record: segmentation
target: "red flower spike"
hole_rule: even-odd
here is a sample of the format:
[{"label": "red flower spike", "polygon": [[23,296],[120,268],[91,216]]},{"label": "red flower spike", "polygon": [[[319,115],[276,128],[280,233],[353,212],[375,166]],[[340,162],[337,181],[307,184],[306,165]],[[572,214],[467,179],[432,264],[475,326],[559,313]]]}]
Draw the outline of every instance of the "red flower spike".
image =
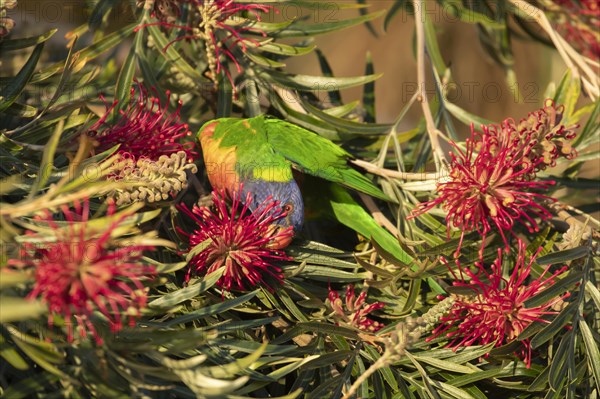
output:
[{"label": "red flower spike", "polygon": [[548,4],[551,17],[557,29],[567,42],[584,55],[596,61],[600,60],[600,6],[597,0],[553,0],[554,6]]},{"label": "red flower spike", "polygon": [[235,17],[244,11],[253,15],[255,21],[261,21],[261,15],[272,10],[277,11],[274,6],[251,3],[241,3],[231,0],[184,0],[190,4],[195,17],[193,19],[192,26],[169,23],[159,17],[158,25],[163,27],[180,29],[188,32],[189,34],[181,36],[168,44],[167,48],[176,42],[182,40],[204,40],[212,81],[217,81],[217,77],[222,71],[234,87],[233,79],[229,71],[223,66],[222,55],[232,61],[236,68],[238,73],[242,73],[242,68],[234,52],[238,49],[243,53],[247,52],[248,45],[256,47],[262,45],[259,41],[242,35],[249,33],[258,34],[264,37],[267,36],[263,31],[253,26],[255,22],[240,18],[240,21],[235,21]]},{"label": "red flower spike", "polygon": [[[41,246],[35,243],[24,242],[20,260],[9,260],[9,266],[32,269],[35,277],[35,284],[28,298],[38,298],[49,306],[48,325],[54,325],[54,318],[59,315],[64,318],[68,329],[68,341],[73,342],[73,326],[70,319],[75,318],[81,332],[81,337],[86,337],[89,331],[99,345],[103,342],[91,320],[92,313],[98,311],[107,318],[112,332],[122,330],[124,320],[131,326],[135,325],[135,320],[146,305],[147,297],[142,281],[154,272],[153,267],[140,263],[143,250],[153,249],[149,246],[137,245],[124,246],[114,249],[110,248],[111,235],[128,215],[124,215],[113,222],[103,231],[97,231],[88,225],[89,215],[89,202],[85,201],[82,206],[78,201],[74,205],[74,213],[66,206],[60,208],[65,218],[66,227],[56,224],[49,211],[37,218],[37,222],[44,222],[53,229],[57,240]],[[107,215],[114,215],[116,207],[111,201]],[[36,234],[28,230],[27,235]]]},{"label": "red flower spike", "polygon": [[528,114],[527,118],[521,119],[517,125],[513,119],[507,119],[500,125],[483,126],[484,133],[492,135],[505,146],[514,150],[510,158],[521,159],[525,163],[535,165],[535,171],[543,170],[550,166],[556,166],[556,160],[561,157],[568,159],[573,159],[577,156],[577,152],[571,145],[570,141],[576,137],[575,129],[580,127],[576,124],[567,127],[560,123],[563,118],[564,106],[555,106],[553,100],[547,99],[543,108]]},{"label": "red flower spike", "polygon": [[[518,254],[514,268],[508,280],[502,277],[502,250],[498,249],[498,257],[491,267],[491,274],[487,273],[481,264],[477,264],[481,270],[476,274],[459,266],[459,270],[470,278],[468,281],[462,278],[454,283],[455,286],[468,287],[476,292],[475,297],[458,296],[449,314],[440,319],[440,324],[433,332],[433,336],[426,340],[430,340],[443,335],[453,340],[447,345],[455,350],[461,347],[494,343],[496,347],[516,340],[520,333],[534,321],[550,323],[540,317],[559,313],[550,309],[568,295],[557,297],[547,303],[527,309],[523,303],[554,283],[554,278],[565,271],[566,267],[555,272],[549,277],[544,277],[548,272],[548,268],[538,278],[528,282],[532,265],[541,248],[526,262],[526,244],[518,240]],[[531,347],[529,339],[522,339],[520,349],[515,353],[530,366],[531,360]]]},{"label": "red flower spike", "polygon": [[[329,289],[328,299],[331,307],[335,313],[334,318],[338,320],[343,324],[367,332],[376,332],[385,325],[369,318],[368,315],[373,312],[386,306],[383,302],[377,302],[367,305],[366,300],[367,293],[364,290],[357,298],[355,295],[354,285],[348,285],[347,287],[344,301],[342,301],[337,291]],[[338,325],[341,323],[335,323]]]},{"label": "red flower spike", "polygon": [[190,248],[210,239],[210,244],[190,261],[190,268],[187,280],[193,268],[196,273],[207,274],[215,271],[225,265],[225,272],[216,284],[226,290],[242,290],[262,284],[267,285],[265,279],[268,276],[280,282],[283,277],[280,268],[270,262],[292,260],[281,250],[291,243],[293,235],[293,227],[283,228],[276,225],[277,221],[285,217],[286,213],[279,207],[279,203],[269,198],[254,211],[250,211],[249,207],[252,201],[250,192],[242,202],[239,189],[232,197],[232,203],[229,210],[226,203],[226,194],[222,191],[213,191],[214,211],[207,207],[194,207],[192,211],[183,206],[178,208],[198,224],[198,229],[191,234],[182,233],[188,235]]},{"label": "red flower spike", "polygon": [[[495,227],[502,237],[507,249],[509,248],[505,231],[511,232],[516,222],[523,224],[532,232],[540,230],[534,217],[545,219],[551,216],[550,212],[536,202],[539,200],[552,198],[531,191],[547,189],[554,181],[534,181],[539,164],[544,161],[539,158],[532,162],[528,157],[531,153],[531,144],[525,141],[513,142],[502,130],[492,134],[489,127],[483,127],[486,133],[482,134],[476,132],[472,125],[470,138],[466,140],[466,152],[462,151],[458,145],[451,143],[456,150],[451,155],[451,167],[450,174],[446,181],[437,184],[438,197],[430,201],[421,204],[413,210],[411,218],[418,216],[440,204],[447,213],[446,220],[449,235],[451,226],[462,230],[460,241],[455,256],[459,254],[465,233],[476,230],[484,237]],[[484,253],[482,245],[480,254]]]},{"label": "red flower spike", "polygon": [[167,100],[165,104],[161,104],[159,99],[149,95],[146,89],[138,83],[137,90],[132,87],[130,101],[126,108],[119,110],[120,119],[113,124],[106,121],[117,105],[117,100],[111,106],[105,102],[106,112],[97,122],[88,129],[88,134],[98,142],[98,151],[105,151],[120,143],[118,153],[131,155],[135,160],[144,157],[157,161],[161,155],[170,155],[183,150],[186,154],[191,163],[198,155],[193,142],[189,141],[184,144],[180,143],[181,139],[192,134],[187,124],[180,123],[180,112],[182,105],[181,100],[176,111],[170,115],[167,110],[171,94],[167,92]]}]

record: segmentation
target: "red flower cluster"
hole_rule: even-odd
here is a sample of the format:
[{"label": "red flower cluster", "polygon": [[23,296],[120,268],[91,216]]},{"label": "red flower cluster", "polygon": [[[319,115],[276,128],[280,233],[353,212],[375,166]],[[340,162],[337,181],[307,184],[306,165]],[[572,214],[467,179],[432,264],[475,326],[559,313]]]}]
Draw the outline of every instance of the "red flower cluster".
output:
[{"label": "red flower cluster", "polygon": [[482,126],[485,134],[492,135],[506,147],[514,149],[510,157],[517,158],[521,156],[524,162],[535,166],[537,171],[556,166],[556,160],[561,157],[570,160],[576,157],[577,153],[570,143],[576,136],[575,130],[579,125],[564,126],[561,122],[563,118],[564,106],[555,106],[554,101],[548,98],[545,102],[544,107],[534,112],[529,113],[527,118],[521,119],[517,125],[513,119],[507,119],[500,125]]},{"label": "red flower cluster", "polygon": [[[525,257],[526,247],[519,239],[518,246],[518,254],[514,268],[508,280],[502,277],[502,251],[498,249],[498,257],[492,265],[490,274],[479,264],[479,271],[476,275],[467,269],[460,269],[461,277],[453,285],[461,287],[467,287],[474,290],[475,297],[458,296],[449,314],[441,318],[441,323],[434,331],[430,340],[444,334],[453,340],[447,346],[457,349],[462,346],[481,345],[493,343],[498,346],[514,341],[525,328],[535,321],[547,323],[542,316],[558,313],[550,310],[556,304],[562,301],[564,297],[556,297],[545,304],[529,308],[525,308],[525,302],[553,284],[555,276],[562,273],[566,268],[562,268],[545,279],[548,269],[536,279],[528,281],[531,271],[531,267],[539,251],[526,261]],[[531,347],[529,339],[523,339],[517,354],[529,367],[531,360]],[[469,280],[464,279],[463,273],[468,276]]]},{"label": "red flower cluster", "polygon": [[[35,276],[35,284],[28,298],[39,298],[48,305],[49,311],[48,323],[52,326],[57,315],[64,317],[68,330],[68,341],[73,341],[73,327],[70,319],[74,317],[81,330],[81,336],[86,337],[89,331],[98,343],[102,342],[91,320],[92,313],[99,312],[107,318],[113,332],[121,330],[126,319],[132,327],[146,304],[147,296],[142,281],[154,272],[153,268],[140,262],[142,251],[152,249],[148,246],[136,245],[111,248],[111,235],[128,215],[123,215],[100,232],[89,223],[89,201],[82,204],[74,203],[75,213],[65,206],[61,209],[66,221],[66,225],[54,220],[49,212],[38,218],[38,222],[44,222],[53,229],[56,240],[41,247],[33,243],[24,242],[20,260],[11,260],[9,264],[16,267],[31,269]],[[114,203],[110,203],[107,215],[113,215],[115,211]]]},{"label": "red flower cluster", "polygon": [[138,84],[136,89],[132,87],[130,101],[126,108],[118,110],[120,118],[114,123],[107,121],[117,104],[116,100],[112,105],[106,104],[106,112],[97,122],[88,129],[88,134],[97,141],[99,151],[104,151],[120,143],[118,153],[127,154],[137,159],[144,157],[156,161],[162,155],[170,155],[182,151],[186,153],[190,162],[196,158],[197,154],[194,143],[189,141],[184,144],[180,142],[183,137],[192,136],[187,124],[180,122],[181,100],[175,113],[169,114],[167,110],[171,94],[167,91],[167,100],[165,104],[161,104],[159,99],[148,95],[147,91],[143,86]]},{"label": "red flower cluster", "polygon": [[[181,29],[189,33],[179,37],[173,41],[169,45],[181,40],[202,40],[205,44],[212,81],[217,81],[217,75],[223,72],[231,82],[232,77],[221,61],[223,55],[233,62],[239,74],[242,70],[235,53],[236,48],[245,53],[249,44],[256,47],[260,46],[260,41],[242,35],[249,33],[265,36],[264,32],[254,26],[256,21],[261,21],[261,15],[275,9],[273,6],[253,3],[239,2],[231,0],[185,0],[184,2],[190,5],[192,16],[191,23],[184,25],[166,22],[168,19],[159,12],[153,12],[159,20],[158,24],[163,27]],[[163,7],[169,10],[168,16],[179,15],[180,11],[174,12],[172,8],[172,2],[164,0],[160,4],[167,3],[168,7]],[[242,12],[248,12],[254,16],[254,20],[238,17]]]},{"label": "red flower cluster", "polygon": [[267,275],[278,282],[283,278],[280,268],[270,262],[292,260],[282,250],[292,241],[293,227],[283,228],[277,225],[277,221],[285,217],[286,213],[281,209],[278,202],[268,199],[252,212],[249,207],[252,202],[251,193],[242,200],[239,189],[232,197],[232,205],[228,210],[225,192],[213,191],[214,211],[207,207],[194,207],[192,211],[183,206],[179,208],[198,224],[198,229],[189,235],[190,249],[208,240],[208,246],[190,261],[190,269],[188,276],[193,268],[197,273],[208,274],[225,266],[224,273],[217,284],[226,290],[242,290],[262,284],[268,284],[265,280]]},{"label": "red flower cluster", "polygon": [[364,291],[356,298],[353,284],[347,286],[344,302],[340,297],[337,291],[329,289],[329,303],[334,312],[334,318],[339,321],[338,325],[341,324],[353,327],[366,332],[375,332],[382,328],[383,324],[373,320],[367,316],[372,312],[382,308],[386,305],[382,302],[376,302],[372,304],[366,304],[367,291]]},{"label": "red flower cluster", "polygon": [[446,220],[449,233],[452,226],[461,230],[461,238],[456,253],[458,257],[464,236],[468,232],[476,230],[484,237],[495,227],[507,244],[505,231],[511,231],[516,221],[523,223],[532,231],[538,231],[538,226],[532,215],[546,218],[552,215],[535,200],[545,199],[549,197],[530,191],[537,189],[544,189],[554,182],[542,182],[533,180],[538,163],[525,162],[523,155],[512,158],[515,152],[525,153],[523,145],[519,151],[499,141],[495,136],[487,134],[480,135],[472,129],[472,137],[466,140],[466,153],[455,144],[456,154],[452,153],[451,171],[447,181],[438,183],[438,197],[415,208],[411,217],[420,215],[440,204],[447,213]]},{"label": "red flower cluster", "polygon": [[597,0],[554,0],[553,2],[558,7],[551,7],[550,11],[551,17],[554,21],[557,28],[567,41],[571,44],[584,55],[596,61],[600,60],[600,6]]},{"label": "red flower cluster", "polygon": [[508,250],[508,244],[505,232],[511,232],[516,222],[523,224],[532,232],[540,230],[535,218],[546,219],[552,215],[539,202],[552,199],[534,191],[547,189],[554,181],[535,181],[536,173],[541,169],[554,165],[557,158],[563,156],[569,159],[577,155],[568,141],[576,137],[572,127],[565,128],[561,123],[563,107],[556,108],[550,100],[544,108],[531,114],[517,124],[511,119],[506,120],[500,125],[482,126],[483,133],[478,133],[471,126],[471,137],[466,140],[466,151],[453,143],[455,150],[451,155],[451,167],[449,176],[437,185],[438,197],[415,208],[411,217],[416,217],[441,204],[447,215],[446,219],[448,231],[454,226],[462,231],[461,238],[455,256],[459,254],[465,233],[476,230],[484,237],[495,228],[500,233]]}]

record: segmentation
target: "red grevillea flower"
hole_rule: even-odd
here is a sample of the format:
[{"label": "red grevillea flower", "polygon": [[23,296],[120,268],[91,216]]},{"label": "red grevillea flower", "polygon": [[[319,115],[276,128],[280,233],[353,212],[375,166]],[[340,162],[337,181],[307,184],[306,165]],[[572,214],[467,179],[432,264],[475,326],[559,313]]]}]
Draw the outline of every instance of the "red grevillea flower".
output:
[{"label": "red grevillea flower", "polygon": [[556,166],[556,160],[561,157],[570,160],[577,156],[577,151],[571,146],[571,142],[576,136],[575,129],[580,126],[576,124],[568,126],[561,124],[563,117],[564,105],[556,106],[552,99],[547,99],[543,108],[528,114],[527,118],[521,119],[517,125],[513,119],[507,119],[500,125],[482,126],[484,133],[492,135],[505,146],[513,149],[513,154],[509,157],[522,159],[524,163],[536,165],[536,171]]},{"label": "red grevillea flower", "polygon": [[[257,34],[263,36],[267,36],[264,32],[254,26],[256,21],[261,21],[261,15],[275,9],[273,6],[253,3],[239,2],[231,0],[184,0],[190,5],[192,15],[191,22],[187,25],[180,25],[161,21],[157,24],[164,27],[181,29],[189,33],[179,37],[169,44],[182,40],[200,40],[204,41],[212,80],[216,82],[219,74],[223,72],[233,84],[231,73],[223,66],[222,55],[233,62],[238,72],[243,72],[235,51],[247,52],[248,46],[256,47],[261,46],[260,42],[250,37],[243,36],[247,33]],[[244,18],[239,15],[244,12],[249,12],[255,19]]]},{"label": "red grevillea flower", "polygon": [[366,332],[375,332],[382,328],[383,324],[369,318],[368,315],[374,311],[382,308],[386,305],[382,302],[377,302],[370,304],[366,304],[367,291],[362,292],[356,298],[353,284],[347,286],[344,302],[340,297],[338,292],[329,288],[329,294],[328,296],[330,305],[334,312],[334,318],[339,326],[340,324],[356,328]]},{"label": "red grevillea flower", "polygon": [[[122,330],[124,320],[133,326],[142,309],[146,306],[147,296],[142,281],[154,273],[153,267],[140,262],[143,251],[153,247],[138,245],[120,246],[112,249],[111,236],[129,214],[119,217],[101,230],[97,227],[91,227],[89,219],[89,202],[85,201],[82,206],[78,201],[74,205],[74,213],[66,205],[61,208],[66,222],[56,222],[48,211],[37,222],[44,222],[53,230],[56,240],[43,244],[29,242],[23,243],[20,260],[11,260],[8,264],[21,268],[32,269],[36,281],[28,298],[40,298],[49,308],[48,324],[52,327],[55,317],[62,316],[67,326],[69,343],[73,340],[73,327],[70,319],[75,318],[80,328],[81,337],[86,337],[89,331],[100,345],[102,340],[92,322],[91,317],[92,313],[97,311],[107,318],[112,332]],[[115,214],[115,206],[111,201],[107,215]],[[29,235],[36,234],[30,231]]]},{"label": "red grevillea flower", "polygon": [[213,191],[214,211],[207,207],[194,207],[192,211],[181,205],[181,211],[198,223],[198,227],[189,237],[190,249],[208,240],[208,246],[190,261],[190,273],[193,268],[196,273],[208,274],[224,266],[225,270],[217,285],[227,290],[243,290],[262,284],[269,286],[265,278],[269,277],[278,282],[283,278],[281,269],[270,262],[292,260],[282,250],[292,241],[293,227],[283,228],[277,225],[278,220],[285,218],[286,214],[279,206],[278,202],[269,198],[252,212],[249,207],[252,203],[251,192],[243,200],[240,196],[241,189],[233,194],[231,208],[227,206],[225,193],[221,191]]},{"label": "red grevillea flower", "polygon": [[531,233],[539,230],[535,217],[545,219],[551,216],[550,212],[536,202],[541,199],[551,199],[546,196],[532,191],[547,188],[553,181],[535,181],[536,171],[543,159],[532,160],[527,157],[531,154],[531,144],[525,141],[512,141],[502,129],[495,134],[490,134],[488,128],[484,127],[487,133],[479,134],[471,126],[471,137],[466,140],[466,152],[453,142],[455,150],[451,155],[450,175],[443,181],[437,184],[438,197],[415,208],[411,217],[416,217],[441,204],[446,213],[448,235],[452,226],[462,231],[460,240],[455,256],[459,254],[464,236],[467,232],[477,230],[484,238],[495,227],[502,237],[508,250],[508,245],[505,232],[513,229],[515,222],[519,222],[528,228]]},{"label": "red grevillea flower", "polygon": [[600,60],[600,6],[597,0],[555,0],[553,5],[547,4],[550,15],[557,29],[564,37],[568,42],[584,55],[596,61]]},{"label": "red grevillea flower", "polygon": [[120,143],[118,153],[127,154],[137,159],[144,157],[156,161],[163,155],[169,156],[183,150],[187,155],[190,162],[196,158],[197,153],[191,140],[181,144],[181,139],[192,134],[186,123],[180,123],[181,100],[177,109],[174,113],[167,112],[170,96],[168,91],[166,104],[161,104],[159,99],[148,95],[147,91],[142,85],[138,85],[137,89],[131,88],[131,98],[128,106],[119,108],[119,118],[113,122],[109,118],[117,104],[116,99],[112,105],[106,104],[106,112],[97,122],[88,129],[88,134],[98,142],[98,151],[104,151]]},{"label": "red grevillea flower", "polygon": [[[558,304],[568,295],[557,297],[544,304],[529,308],[525,307],[525,302],[554,283],[554,277],[564,272],[566,267],[555,272],[549,277],[544,277],[549,273],[548,268],[536,279],[530,279],[531,267],[541,248],[527,261],[525,244],[519,240],[518,245],[518,253],[514,268],[507,281],[502,275],[502,250],[498,249],[498,257],[492,265],[490,274],[479,264],[479,271],[476,275],[467,269],[459,269],[462,277],[453,284],[459,287],[467,287],[475,291],[475,297],[458,295],[449,313],[440,319],[440,324],[433,332],[433,336],[429,340],[443,335],[452,339],[448,346],[456,350],[461,347],[494,343],[497,347],[514,341],[525,328],[535,321],[549,323],[541,317],[558,313],[549,309]],[[531,347],[529,339],[524,339],[516,353],[529,367],[531,360]],[[468,282],[464,278],[463,273],[469,277]]]}]

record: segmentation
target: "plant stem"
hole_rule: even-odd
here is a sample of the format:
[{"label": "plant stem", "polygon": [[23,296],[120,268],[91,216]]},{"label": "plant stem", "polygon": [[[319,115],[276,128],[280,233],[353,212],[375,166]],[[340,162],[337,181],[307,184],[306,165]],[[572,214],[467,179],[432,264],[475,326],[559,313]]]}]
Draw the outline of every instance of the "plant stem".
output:
[{"label": "plant stem", "polygon": [[374,363],[362,374],[355,381],[350,388],[343,397],[342,399],[350,399],[356,392],[361,385],[374,373],[380,368],[385,366],[388,360],[389,354],[387,351]]},{"label": "plant stem", "polygon": [[422,172],[424,173],[402,172],[398,171],[379,167],[369,162],[362,160],[355,159],[350,162],[366,170],[367,172],[383,177],[405,180],[418,181],[435,180],[441,177],[441,174],[437,173],[430,173]]},{"label": "plant stem", "polygon": [[[545,14],[542,10],[523,0],[508,0],[512,5],[526,17],[532,17],[550,38],[567,67],[571,69],[576,77],[580,77],[585,88],[592,100],[597,99],[600,94],[600,79],[596,73],[589,67],[587,59],[576,52],[568,42],[559,35],[552,27],[550,22]],[[579,76],[582,71],[585,76]]]},{"label": "plant stem", "polygon": [[390,233],[396,237],[399,237],[400,235],[398,228],[384,215],[371,197],[362,193],[358,193],[361,199],[369,211],[376,222],[381,226],[387,229]]},{"label": "plant stem", "polygon": [[432,113],[429,104],[426,91],[425,60],[425,45],[424,28],[425,18],[423,13],[424,1],[420,0],[413,0],[413,6],[415,14],[416,37],[417,45],[417,83],[419,95],[419,100],[421,104],[426,123],[426,126],[434,156],[437,171],[439,172],[448,164],[444,151],[440,145],[438,135],[442,134],[436,127]]}]

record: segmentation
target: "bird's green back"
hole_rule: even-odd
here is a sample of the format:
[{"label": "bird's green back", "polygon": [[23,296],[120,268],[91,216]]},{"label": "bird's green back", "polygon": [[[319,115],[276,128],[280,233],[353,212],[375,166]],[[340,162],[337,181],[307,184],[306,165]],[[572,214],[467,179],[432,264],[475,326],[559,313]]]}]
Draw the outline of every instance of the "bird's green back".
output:
[{"label": "bird's green back", "polygon": [[[352,156],[338,145],[310,131],[285,121],[263,115],[248,119],[232,118],[219,119],[210,140],[218,142],[221,149],[235,148],[236,162],[236,171],[242,179],[262,179],[268,181],[286,182],[292,180],[291,167],[308,174],[334,182],[384,200],[391,200],[365,176],[350,166],[348,162]],[[202,128],[200,135],[209,130]]]}]

